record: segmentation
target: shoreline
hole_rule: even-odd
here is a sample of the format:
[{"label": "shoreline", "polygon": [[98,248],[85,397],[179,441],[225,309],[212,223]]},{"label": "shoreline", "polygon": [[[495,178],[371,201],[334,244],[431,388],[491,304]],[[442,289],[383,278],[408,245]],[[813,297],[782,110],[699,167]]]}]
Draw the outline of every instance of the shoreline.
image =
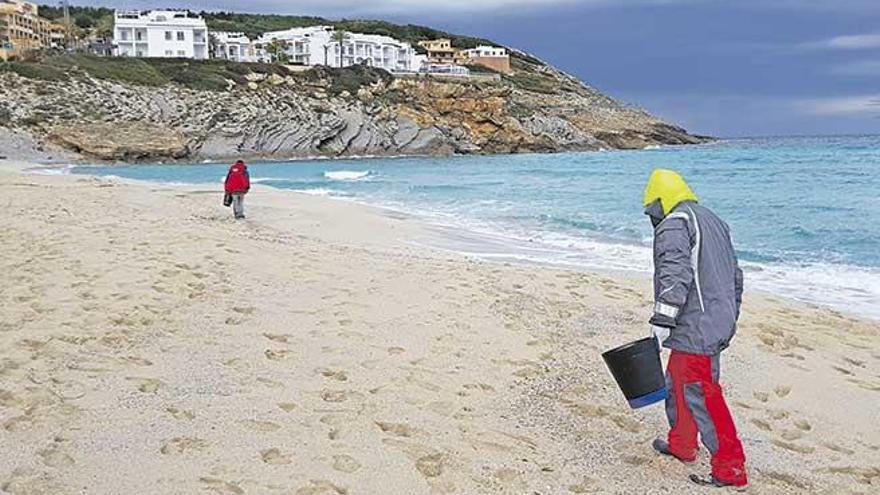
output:
[{"label": "shoreline", "polygon": [[[223,493],[373,493],[398,494],[643,492],[648,493],[702,493],[687,482],[688,473],[708,471],[705,450],[698,465],[687,467],[652,454],[649,441],[666,430],[661,406],[630,411],[601,360],[601,351],[646,335],[650,296],[646,283],[604,274],[486,262],[412,245],[423,226],[416,218],[383,214],[371,207],[264,188],[248,202],[249,220],[236,223],[218,202],[191,188],[137,184],[87,176],[23,175],[0,163],[0,195],[16,199],[0,238],[4,268],[12,283],[0,307],[0,426],[0,486],[12,493],[187,493],[211,490]],[[763,494],[865,492],[879,481],[880,441],[874,418],[880,383],[875,375],[880,359],[880,324],[757,294],[747,294],[739,334],[724,357],[722,380],[748,455],[752,490]]]},{"label": "shoreline", "polygon": [[[425,235],[417,241],[424,247],[491,262],[508,261],[528,266],[546,266],[586,273],[603,274],[642,281],[650,280],[650,268],[630,265],[609,266],[609,259],[578,260],[583,254],[579,250],[519,236],[515,234],[478,227],[461,219],[451,221],[433,216],[429,212],[408,210],[401,207],[368,201],[361,198],[313,193],[307,190],[288,189],[254,184],[273,191],[318,197],[361,205],[366,207],[399,215],[409,215],[423,223]],[[757,288],[747,287],[747,291],[770,297],[780,297],[818,309],[826,309],[873,321],[880,321],[880,313],[870,310],[875,307],[868,302],[822,300],[795,292],[784,292],[783,286],[809,285],[809,274],[799,272],[808,269],[818,273],[828,269],[845,270],[859,276],[870,276],[870,268],[847,265],[826,265],[819,263],[803,266],[741,261],[748,277],[760,276]],[[124,182],[149,186],[202,187],[201,183],[165,183],[158,181],[129,179],[110,175],[115,179]],[[645,245],[608,242],[593,239],[589,242],[631,250],[649,249]],[[69,169],[103,165],[74,165],[63,167]],[[303,160],[307,165],[326,160]],[[781,273],[791,280],[779,279]],[[367,165],[370,159],[358,159]],[[497,251],[486,251],[493,246]],[[776,279],[773,283],[764,279]],[[48,171],[58,168],[49,166]],[[398,157],[405,160],[413,157]],[[827,286],[820,290],[831,290]],[[263,162],[270,165],[276,162]]]},{"label": "shoreline", "polygon": [[95,157],[80,155],[67,159],[56,159],[40,162],[48,167],[65,164],[83,167],[96,166],[112,167],[117,166],[136,166],[169,165],[190,166],[233,163],[237,160],[243,160],[247,163],[265,163],[269,164],[310,162],[359,161],[409,159],[427,159],[438,158],[449,159],[473,157],[500,157],[526,155],[551,156],[569,154],[590,154],[612,152],[634,152],[664,149],[686,148],[715,145],[731,140],[718,138],[710,141],[691,144],[656,144],[648,145],[643,148],[629,149],[602,148],[598,149],[561,149],[553,151],[534,151],[503,153],[440,153],[426,154],[422,153],[402,154],[391,153],[387,154],[317,155],[306,154],[289,156],[253,155],[214,156],[189,159],[171,159],[156,157],[126,161],[122,160],[106,160]]}]

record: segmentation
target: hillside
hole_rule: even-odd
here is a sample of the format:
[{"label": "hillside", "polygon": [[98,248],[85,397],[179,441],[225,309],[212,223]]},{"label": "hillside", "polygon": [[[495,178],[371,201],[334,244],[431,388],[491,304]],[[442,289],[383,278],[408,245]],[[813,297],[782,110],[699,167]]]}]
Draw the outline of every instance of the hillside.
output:
[{"label": "hillside", "polygon": [[[16,142],[31,141],[36,148],[53,143],[88,157],[107,160],[203,159],[242,156],[277,158],[322,156],[552,152],[614,148],[629,149],[661,144],[693,144],[706,140],[606,96],[578,80],[526,54],[514,51],[512,58],[513,73],[497,80],[465,79],[429,79],[422,76],[395,77],[383,71],[364,67],[337,69],[318,67],[302,72],[271,64],[245,64],[214,60],[100,58],[78,55],[45,55],[36,60],[0,64],[0,126],[8,129],[0,135],[0,155],[15,155],[1,136],[14,134]],[[395,25],[379,21],[338,21],[357,31],[381,32],[409,40],[447,35],[427,28]],[[279,22],[324,22],[313,18],[216,14],[209,21],[232,23],[228,28],[277,29]],[[485,41],[452,36],[460,47]]]},{"label": "hillside", "polygon": [[[270,14],[253,14],[217,11],[203,11],[199,14],[204,17],[211,30],[242,32],[254,39],[267,31],[276,31],[299,27],[326,25],[333,26],[341,30],[370,34],[386,35],[415,44],[419,41],[443,37],[451,39],[454,46],[461,48],[471,48],[481,44],[493,44],[488,40],[449,33],[428,27],[409,24],[401,25],[379,20],[346,19],[335,20],[319,17]],[[112,26],[113,18],[113,10],[106,8],[70,6],[70,16],[76,26],[83,29],[95,29],[107,32],[106,26]],[[43,5],[39,7],[41,15],[49,19],[58,20],[63,19],[63,9],[57,6]]]}]

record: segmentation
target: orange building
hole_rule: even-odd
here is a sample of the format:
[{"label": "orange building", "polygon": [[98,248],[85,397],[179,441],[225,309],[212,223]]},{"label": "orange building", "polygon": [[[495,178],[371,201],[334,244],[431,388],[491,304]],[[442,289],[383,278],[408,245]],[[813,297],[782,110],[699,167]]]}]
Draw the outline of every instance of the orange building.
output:
[{"label": "orange building", "polygon": [[419,45],[426,49],[429,62],[436,64],[453,64],[457,62],[458,50],[452,47],[450,39],[438,39],[436,40],[428,40],[419,42]]},{"label": "orange building", "polygon": [[51,46],[53,24],[49,21],[38,16],[38,8],[36,4],[19,0],[0,0],[0,59],[5,60],[26,51],[39,49]]},{"label": "orange building", "polygon": [[504,47],[480,46],[472,49],[462,50],[453,47],[449,39],[437,39],[419,42],[419,45],[427,50],[428,61],[432,64],[476,65],[486,67],[498,72],[507,74],[511,73],[510,55]]}]

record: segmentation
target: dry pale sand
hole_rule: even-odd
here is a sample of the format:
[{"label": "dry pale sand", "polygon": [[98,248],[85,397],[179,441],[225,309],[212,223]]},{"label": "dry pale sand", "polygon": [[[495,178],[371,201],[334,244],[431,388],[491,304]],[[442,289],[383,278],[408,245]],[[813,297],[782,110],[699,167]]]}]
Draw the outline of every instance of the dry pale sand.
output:
[{"label": "dry pale sand", "polygon": [[[688,473],[707,471],[705,450],[697,466],[684,466],[652,454],[648,442],[666,430],[662,407],[629,411],[600,358],[600,351],[646,334],[650,303],[646,280],[481,262],[428,250],[409,242],[420,233],[419,221],[346,203],[262,189],[248,196],[250,219],[235,223],[216,192],[131,184],[85,177],[20,175],[8,162],[0,174],[0,247],[4,280],[0,293],[0,488],[11,494],[423,494],[703,493],[685,480]],[[749,456],[753,493],[877,493],[880,488],[880,326],[826,310],[752,294],[747,298],[741,332],[723,361],[723,380]]]}]

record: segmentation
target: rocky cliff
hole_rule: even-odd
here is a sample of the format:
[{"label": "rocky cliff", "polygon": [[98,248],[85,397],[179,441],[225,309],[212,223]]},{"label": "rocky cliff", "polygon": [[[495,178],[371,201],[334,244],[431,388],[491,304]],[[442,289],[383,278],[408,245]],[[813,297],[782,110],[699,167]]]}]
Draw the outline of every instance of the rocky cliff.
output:
[{"label": "rocky cliff", "polygon": [[366,67],[343,69],[317,68],[304,72],[244,66],[235,68],[235,76],[221,80],[225,87],[208,90],[174,82],[139,84],[74,65],[47,74],[21,65],[0,70],[0,125],[47,143],[57,144],[93,159],[130,161],[164,159],[196,160],[242,156],[282,158],[312,156],[392,155],[550,152],[612,148],[639,148],[661,144],[693,144],[706,140],[606,96],[570,76],[524,55],[516,56],[513,75],[453,80],[422,77],[397,77]]}]

